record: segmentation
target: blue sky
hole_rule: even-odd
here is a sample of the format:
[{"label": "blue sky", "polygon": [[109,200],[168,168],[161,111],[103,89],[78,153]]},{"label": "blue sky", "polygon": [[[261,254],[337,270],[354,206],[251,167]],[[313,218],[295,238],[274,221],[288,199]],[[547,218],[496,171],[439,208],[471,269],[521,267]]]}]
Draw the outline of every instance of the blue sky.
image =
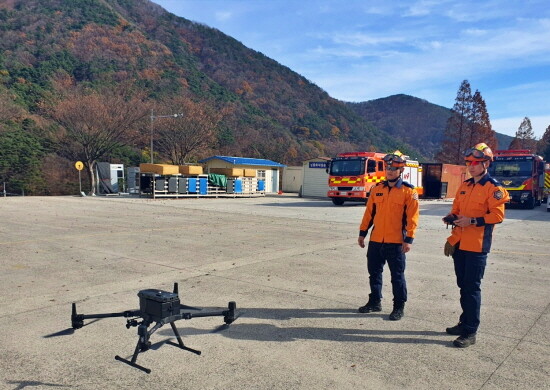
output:
[{"label": "blue sky", "polygon": [[547,0],[432,0],[410,1],[364,0],[152,0],[167,10],[179,16],[213,27],[238,40],[248,47],[262,53],[302,75],[338,99],[356,102],[370,100],[402,93],[422,98],[432,103],[451,108],[462,80],[468,79],[474,92],[477,88],[485,100],[493,128],[502,133],[514,135],[524,117],[530,117],[536,137],[540,137],[550,124],[550,6]]}]

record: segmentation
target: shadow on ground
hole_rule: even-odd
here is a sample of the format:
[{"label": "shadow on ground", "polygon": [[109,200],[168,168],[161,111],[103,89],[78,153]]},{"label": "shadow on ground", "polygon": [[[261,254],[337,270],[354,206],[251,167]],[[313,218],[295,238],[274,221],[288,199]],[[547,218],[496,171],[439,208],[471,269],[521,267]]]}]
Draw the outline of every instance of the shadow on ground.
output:
[{"label": "shadow on ground", "polygon": [[[212,333],[219,333],[230,338],[245,340],[288,342],[298,340],[309,339],[331,341],[356,342],[373,342],[450,345],[450,341],[439,340],[447,333],[422,330],[390,330],[368,329],[366,325],[374,319],[382,319],[387,320],[387,314],[371,314],[363,315],[348,309],[281,309],[245,308],[240,311],[240,317],[231,325],[221,325],[211,330],[188,327],[186,323],[176,323],[182,337]],[[247,323],[248,318],[284,321],[300,318],[316,318],[325,319],[329,322],[335,318],[348,318],[361,319],[360,327],[356,328],[287,326],[281,323],[281,326],[270,324]],[[163,329],[156,333],[165,336],[174,336],[170,328]]]}]

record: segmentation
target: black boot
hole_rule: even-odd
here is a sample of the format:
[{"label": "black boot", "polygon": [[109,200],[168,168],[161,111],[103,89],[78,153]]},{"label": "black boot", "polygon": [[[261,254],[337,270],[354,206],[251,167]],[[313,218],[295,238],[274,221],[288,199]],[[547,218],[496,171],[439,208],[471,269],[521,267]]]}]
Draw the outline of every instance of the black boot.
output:
[{"label": "black boot", "polygon": [[472,333],[468,334],[464,334],[458,337],[457,339],[453,341],[453,345],[459,348],[466,348],[476,343],[476,333]]},{"label": "black boot", "polygon": [[452,327],[450,327],[446,328],[446,333],[451,335],[455,335],[458,336],[463,334],[464,332],[462,327],[462,323],[459,322],[458,324]]},{"label": "black boot", "polygon": [[367,304],[359,308],[357,312],[361,313],[380,312],[382,309],[380,300],[374,300],[370,298]]},{"label": "black boot", "polygon": [[392,311],[389,317],[390,320],[395,321],[400,320],[404,315],[404,302],[394,302],[394,306]]}]

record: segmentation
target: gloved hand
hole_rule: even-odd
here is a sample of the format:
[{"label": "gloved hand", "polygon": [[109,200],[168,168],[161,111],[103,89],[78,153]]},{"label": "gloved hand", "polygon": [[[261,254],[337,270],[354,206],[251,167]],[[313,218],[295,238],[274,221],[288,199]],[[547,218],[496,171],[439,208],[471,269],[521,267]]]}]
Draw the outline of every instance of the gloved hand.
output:
[{"label": "gloved hand", "polygon": [[444,255],[448,257],[448,256],[452,256],[455,250],[455,246],[451,245],[448,241],[446,241],[444,247]]}]

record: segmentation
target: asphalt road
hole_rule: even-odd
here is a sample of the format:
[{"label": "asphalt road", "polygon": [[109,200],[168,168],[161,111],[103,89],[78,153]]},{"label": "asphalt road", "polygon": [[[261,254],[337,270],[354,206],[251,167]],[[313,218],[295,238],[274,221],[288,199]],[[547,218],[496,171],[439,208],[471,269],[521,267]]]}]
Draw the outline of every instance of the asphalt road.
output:
[{"label": "asphalt road", "polygon": [[[327,201],[284,196],[262,198],[157,200],[115,197],[34,197],[0,198],[0,389],[40,389],[63,388],[88,389],[447,389],[550,389],[550,215],[543,206],[534,210],[508,210],[505,222],[497,227],[483,283],[482,321],[476,345],[464,350],[454,348],[444,328],[456,324],[460,308],[451,260],[442,255],[444,239],[450,233],[440,221],[452,204],[444,201],[421,201],[420,225],[413,248],[407,258],[408,301],[402,321],[394,322],[387,319],[391,309],[391,286],[385,269],[383,312],[368,315],[355,312],[367,299],[368,290],[365,251],[355,244],[363,207],[355,203],[338,207]],[[201,357],[165,343],[175,338],[169,325],[152,334],[153,349],[138,356],[138,363],[153,370],[150,375],[115,360],[113,356],[131,357],[137,341],[136,328],[125,329],[125,318],[89,320],[83,329],[70,329],[71,302],[76,302],[79,313],[115,312],[139,308],[138,290],[151,288],[169,290],[178,281],[182,303],[211,310],[224,309],[229,301],[236,301],[240,316],[231,326],[225,326],[220,316],[175,322],[186,345],[202,351]]]}]

